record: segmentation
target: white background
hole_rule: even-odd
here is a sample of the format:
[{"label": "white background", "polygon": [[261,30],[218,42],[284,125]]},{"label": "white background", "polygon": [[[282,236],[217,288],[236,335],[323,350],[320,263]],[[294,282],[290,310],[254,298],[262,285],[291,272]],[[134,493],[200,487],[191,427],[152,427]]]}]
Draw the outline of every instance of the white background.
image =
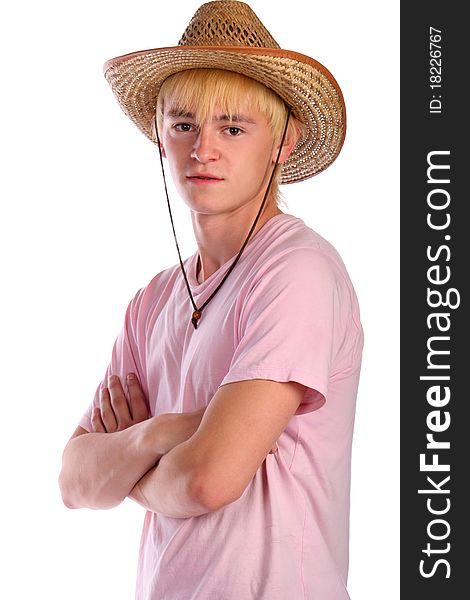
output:
[{"label": "white background", "polygon": [[[2,571],[0,597],[8,599],[101,599],[127,600],[133,597],[136,563],[143,512],[129,501],[111,512],[69,511],[62,506],[57,484],[62,449],[92,397],[106,367],[129,300],[157,272],[177,262],[163,193],[156,149],[122,113],[101,71],[105,60],[135,50],[175,45],[199,4],[195,0],[170,2],[105,0],[69,3],[48,1],[11,3],[1,20],[1,272],[2,429],[1,434],[1,521]],[[334,3],[291,0],[284,2],[253,0],[251,5],[282,47],[311,55],[330,69],[343,89],[348,111],[348,132],[342,154],[326,172],[306,182],[283,188],[287,204],[283,210],[299,217],[333,243],[344,258],[359,297],[365,334],[364,361],[358,400],[353,457],[350,578],[349,587],[352,600],[396,600],[398,596],[398,462],[399,458],[398,287],[398,124],[398,2],[378,3],[372,0],[339,0]],[[196,250],[187,214],[175,192],[170,188],[183,256]]]}]

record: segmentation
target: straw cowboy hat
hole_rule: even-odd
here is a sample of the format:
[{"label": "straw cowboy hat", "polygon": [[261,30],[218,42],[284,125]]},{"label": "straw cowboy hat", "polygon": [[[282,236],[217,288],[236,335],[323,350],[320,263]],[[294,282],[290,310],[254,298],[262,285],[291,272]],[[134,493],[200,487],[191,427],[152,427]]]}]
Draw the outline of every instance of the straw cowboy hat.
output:
[{"label": "straw cowboy hat", "polygon": [[194,15],[177,46],[138,51],[108,60],[104,66],[104,74],[124,112],[151,141],[156,142],[152,125],[155,118],[156,103],[160,88],[165,79],[180,71],[198,68],[210,68],[234,71],[255,79],[274,91],[291,107],[293,115],[306,125],[306,130],[282,168],[280,183],[291,183],[309,178],[327,168],[339,154],[344,140],[346,125],[345,106],[341,90],[331,73],[317,61],[300,53],[281,49],[274,39],[247,4],[232,0],[222,0],[203,4]]}]

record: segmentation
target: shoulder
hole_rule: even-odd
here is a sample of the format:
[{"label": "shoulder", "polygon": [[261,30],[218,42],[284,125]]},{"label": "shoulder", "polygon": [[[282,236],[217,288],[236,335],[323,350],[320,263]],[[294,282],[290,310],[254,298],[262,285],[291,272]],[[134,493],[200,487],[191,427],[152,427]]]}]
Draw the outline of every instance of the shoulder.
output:
[{"label": "shoulder", "polygon": [[283,214],[273,220],[256,250],[257,259],[253,271],[254,276],[253,283],[263,278],[270,280],[283,275],[283,279],[292,282],[298,280],[305,285],[320,283],[324,285],[337,285],[352,290],[352,285],[345,265],[339,253],[331,243],[307,225],[300,219],[291,215]]},{"label": "shoulder", "polygon": [[334,333],[335,349],[342,347],[346,336],[359,348],[362,337],[359,306],[355,291],[341,256],[332,244],[296,217],[277,219],[266,233],[261,249],[257,247],[258,257],[242,286],[238,297],[241,333],[248,331],[251,326],[261,323],[264,319],[269,322],[269,329],[276,327],[283,329],[281,337],[310,335],[312,339]]}]

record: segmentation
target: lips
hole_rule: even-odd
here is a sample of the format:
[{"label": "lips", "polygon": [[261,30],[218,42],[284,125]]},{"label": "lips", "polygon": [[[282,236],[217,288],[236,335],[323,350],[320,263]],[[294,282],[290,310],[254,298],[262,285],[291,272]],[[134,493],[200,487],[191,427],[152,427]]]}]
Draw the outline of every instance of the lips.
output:
[{"label": "lips", "polygon": [[189,179],[193,179],[205,181],[222,181],[222,178],[221,178],[209,173],[196,173],[188,176],[186,177]]},{"label": "lips", "polygon": [[193,184],[198,185],[214,185],[218,183],[223,181],[223,178],[221,178],[209,173],[197,173],[189,175],[185,178]]}]

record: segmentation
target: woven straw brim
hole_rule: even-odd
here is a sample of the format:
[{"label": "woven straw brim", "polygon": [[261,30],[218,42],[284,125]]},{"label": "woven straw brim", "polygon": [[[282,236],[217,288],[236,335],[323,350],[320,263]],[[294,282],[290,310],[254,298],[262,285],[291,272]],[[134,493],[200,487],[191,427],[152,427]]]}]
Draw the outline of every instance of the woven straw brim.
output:
[{"label": "woven straw brim", "polygon": [[171,75],[184,70],[199,68],[210,68],[234,71],[255,79],[275,91],[292,109],[293,113],[306,127],[306,133],[299,141],[282,168],[280,183],[291,183],[304,180],[317,174],[329,166],[339,154],[344,141],[346,126],[346,115],[343,97],[337,82],[326,68],[312,58],[295,52],[271,48],[194,46],[179,46],[140,51],[108,60],[104,66],[104,74],[124,112],[151,141],[156,143],[152,124],[154,120],[158,94],[163,81]]}]

